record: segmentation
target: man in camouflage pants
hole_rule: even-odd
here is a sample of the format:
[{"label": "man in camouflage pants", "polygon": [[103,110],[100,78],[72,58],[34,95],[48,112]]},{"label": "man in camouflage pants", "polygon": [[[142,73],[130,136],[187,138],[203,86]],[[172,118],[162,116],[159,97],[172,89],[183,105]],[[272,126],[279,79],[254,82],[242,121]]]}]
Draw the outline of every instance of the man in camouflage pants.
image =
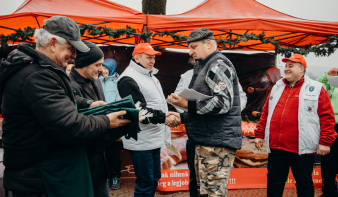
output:
[{"label": "man in camouflage pants", "polygon": [[[217,49],[217,44],[213,35],[213,32],[205,28],[200,29],[196,29],[191,32],[187,41],[190,50],[189,55],[195,59],[194,72],[189,87],[200,93],[211,96],[211,98],[203,101],[188,101],[184,98],[175,94],[171,94],[168,99],[172,104],[188,109],[188,112],[180,114],[181,122],[185,124],[189,140],[195,145],[195,166],[189,166],[190,171],[196,170],[197,182],[199,193],[201,197],[226,196],[228,180],[230,172],[235,156],[236,150],[241,148],[242,141],[241,118],[241,111],[238,80],[235,68],[229,60],[221,53]],[[193,158],[190,152],[187,151],[188,158]]]},{"label": "man in camouflage pants", "polygon": [[223,147],[214,147],[208,146],[196,145],[195,166],[197,177],[197,183],[199,190],[199,194],[209,193],[209,196],[227,196],[227,190],[228,180],[231,168],[232,168],[235,157],[236,151],[232,149],[230,149]]}]

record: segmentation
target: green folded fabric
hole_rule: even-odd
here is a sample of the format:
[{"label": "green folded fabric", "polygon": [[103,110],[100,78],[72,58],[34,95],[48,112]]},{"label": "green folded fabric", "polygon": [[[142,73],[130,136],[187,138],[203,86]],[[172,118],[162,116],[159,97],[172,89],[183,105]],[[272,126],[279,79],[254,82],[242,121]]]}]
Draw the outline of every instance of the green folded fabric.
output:
[{"label": "green folded fabric", "polygon": [[99,152],[103,150],[107,146],[111,143],[115,141],[123,136],[127,139],[133,138],[133,139],[137,140],[137,135],[140,131],[139,124],[139,110],[135,108],[135,104],[134,103],[131,95],[117,101],[95,107],[83,109],[78,110],[79,113],[83,113],[85,115],[105,115],[110,113],[119,111],[124,110],[127,112],[122,118],[125,119],[131,120],[131,123],[125,125],[114,129],[112,129],[101,138],[94,141],[96,147]]},{"label": "green folded fabric", "polygon": [[[88,159],[85,145],[81,146],[73,147],[61,147],[47,158],[47,159],[37,164],[45,185],[47,193],[49,197],[71,197],[75,196],[88,197],[92,197],[94,196]],[[114,112],[124,110],[128,113],[122,117],[131,121],[132,122],[126,125],[109,131],[102,137],[94,141],[97,151],[101,151],[112,142],[124,136],[128,139],[132,138],[137,140],[137,134],[140,130],[138,122],[139,120],[139,110],[136,109],[131,96],[127,96],[121,100],[104,105],[86,109],[78,110],[78,112],[87,115],[103,115]]]}]

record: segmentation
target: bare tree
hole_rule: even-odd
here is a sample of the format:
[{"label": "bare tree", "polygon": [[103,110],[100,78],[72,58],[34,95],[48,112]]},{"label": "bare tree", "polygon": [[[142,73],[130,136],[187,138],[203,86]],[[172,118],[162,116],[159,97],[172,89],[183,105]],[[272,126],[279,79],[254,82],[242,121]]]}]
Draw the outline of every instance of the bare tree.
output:
[{"label": "bare tree", "polygon": [[146,14],[156,14],[165,15],[166,13],[166,4],[167,0],[142,0],[142,12]]}]

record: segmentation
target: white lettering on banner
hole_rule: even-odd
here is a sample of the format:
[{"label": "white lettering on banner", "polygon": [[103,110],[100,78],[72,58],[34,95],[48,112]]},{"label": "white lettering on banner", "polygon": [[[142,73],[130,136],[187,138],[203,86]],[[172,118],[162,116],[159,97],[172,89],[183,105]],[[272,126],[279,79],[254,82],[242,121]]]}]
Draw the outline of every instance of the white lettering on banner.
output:
[{"label": "white lettering on banner", "polygon": [[249,130],[255,130],[256,128],[256,126],[251,125],[250,128],[247,124],[245,127],[247,127],[244,129]]},{"label": "white lettering on banner", "polygon": [[186,180],[182,181],[183,180],[176,181],[172,180],[172,186],[180,187],[184,185],[188,185],[189,183],[190,182]]},{"label": "white lettering on banner", "polygon": [[168,173],[166,172],[165,172],[161,174],[161,178],[165,178],[168,177]]},{"label": "white lettering on banner", "polygon": [[228,184],[236,184],[236,178],[230,178],[228,182]]},{"label": "white lettering on banner", "polygon": [[[164,187],[162,188],[166,188],[166,182],[158,182],[158,185]],[[168,186],[170,186],[169,184]],[[168,183],[169,183],[169,182],[168,181]]]},{"label": "white lettering on banner", "polygon": [[174,173],[170,173],[170,177],[189,177],[189,173],[186,171],[183,173],[179,173],[176,171],[172,172]]}]

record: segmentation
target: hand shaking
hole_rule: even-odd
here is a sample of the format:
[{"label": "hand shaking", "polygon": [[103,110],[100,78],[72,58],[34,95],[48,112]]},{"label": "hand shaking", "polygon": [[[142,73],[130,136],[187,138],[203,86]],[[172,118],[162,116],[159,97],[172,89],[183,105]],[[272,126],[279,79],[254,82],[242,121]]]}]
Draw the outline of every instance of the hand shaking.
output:
[{"label": "hand shaking", "polygon": [[166,115],[165,124],[170,127],[174,127],[180,124],[181,123],[180,114],[176,112],[168,112]]}]

